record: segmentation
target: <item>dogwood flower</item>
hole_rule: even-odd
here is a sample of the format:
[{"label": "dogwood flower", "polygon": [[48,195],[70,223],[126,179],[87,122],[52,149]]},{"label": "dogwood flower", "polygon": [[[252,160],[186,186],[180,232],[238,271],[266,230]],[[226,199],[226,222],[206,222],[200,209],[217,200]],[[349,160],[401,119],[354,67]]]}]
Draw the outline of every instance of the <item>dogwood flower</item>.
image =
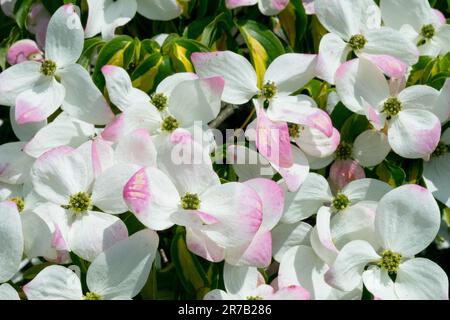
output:
[{"label": "dogwood flower", "polygon": [[296,193],[287,193],[286,198],[285,211],[281,220],[283,223],[294,223],[307,218],[314,214],[318,213],[319,209],[324,206],[329,207],[331,211],[336,212],[347,210],[351,207],[362,201],[377,201],[387,192],[392,188],[389,185],[381,181],[374,179],[363,179],[355,180],[350,183],[333,195],[330,187],[326,179],[321,175],[314,173],[309,173],[306,179],[299,189]]},{"label": "dogwood flower", "polygon": [[[445,106],[436,103],[439,93],[436,89],[423,85],[417,85],[406,88],[396,95],[391,95],[389,85],[381,71],[372,63],[365,59],[356,59],[345,63],[339,68],[336,74],[336,88],[341,99],[347,108],[359,114],[365,114],[376,130],[386,133],[390,147],[399,155],[406,158],[428,158],[438,144],[441,131],[441,123],[437,116],[443,113],[438,109]],[[376,153],[382,151],[385,156],[386,145],[381,144],[372,144],[373,157],[377,157]]]},{"label": "dogwood flower", "polygon": [[366,177],[364,170],[356,161],[352,160],[339,160],[334,162],[330,168],[330,183],[334,189],[340,190],[342,189],[351,182],[355,180],[362,179]]},{"label": "dogwood flower", "polygon": [[285,7],[289,4],[289,0],[226,0],[225,2],[227,9],[233,9],[244,6],[250,6],[258,4],[259,10],[265,15],[269,16],[276,15],[282,11],[283,11]]},{"label": "dogwood flower", "polygon": [[[334,263],[325,275],[325,279],[330,285],[345,291],[352,290],[363,282],[366,287],[376,298],[385,299],[448,299],[448,278],[444,271],[435,263],[425,258],[415,258],[414,256],[426,248],[436,237],[440,224],[440,210],[431,193],[426,189],[416,185],[405,185],[386,194],[380,201],[377,207],[375,219],[375,232],[376,240],[382,249],[376,250],[368,242],[361,240],[352,241],[345,245],[339,253]],[[397,275],[394,282],[389,276],[394,274]]]},{"label": "dogwood flower", "polygon": [[424,169],[423,176],[428,189],[432,192],[434,197],[443,203],[448,207],[450,206],[450,198],[449,173],[450,145],[450,129],[447,129],[443,134],[439,143],[436,149],[431,156],[430,161],[424,162]]},{"label": "dogwood flower", "polygon": [[[103,39],[109,39],[113,37],[116,28],[125,25],[135,16],[136,12],[151,20],[160,20],[164,21],[171,20],[180,16],[183,11],[183,6],[180,1],[174,0],[154,0],[150,1],[146,0],[88,0],[89,12],[88,19],[85,31],[85,36],[89,38],[101,33]],[[185,2],[190,0],[181,0]]]},{"label": "dogwood flower", "polygon": [[[59,235],[60,246],[72,251],[87,261],[92,261],[100,253],[118,241],[127,237],[128,231],[122,220],[110,214],[97,211],[93,209],[108,190],[108,186],[99,193],[95,185],[95,177],[101,167],[104,152],[111,153],[106,145],[106,149],[96,148],[94,153],[85,152],[92,150],[91,143],[74,150],[69,147],[61,147],[50,150],[36,160],[31,171],[31,179],[32,185],[37,194],[51,203],[49,210],[52,214],[60,216]],[[99,207],[106,209],[100,203]],[[109,205],[114,207],[114,202]]]},{"label": "dogwood flower", "polygon": [[[211,160],[206,158],[203,148],[188,135],[176,132],[172,139],[178,135],[178,140],[172,142],[172,147],[165,150],[158,149],[158,165],[162,170],[151,167],[145,167],[139,170],[126,184],[123,191],[123,196],[130,209],[145,226],[155,230],[164,230],[171,227],[175,224],[186,227],[186,239],[188,247],[191,251],[211,261],[220,261],[225,258],[226,248],[237,248],[251,242],[261,225],[263,217],[263,204],[258,194],[253,188],[241,183],[232,183],[220,184],[219,178],[212,168]],[[182,155],[180,159],[173,158],[174,154]]]},{"label": "dogwood flower", "polygon": [[29,300],[126,300],[131,299],[139,293],[145,284],[155,258],[159,241],[157,233],[147,229],[138,232],[120,241],[97,256],[88,269],[86,279],[88,291],[83,295],[80,277],[69,269],[62,266],[54,265],[45,268],[30,282],[23,287],[24,292]]},{"label": "dogwood flower", "polygon": [[141,90],[133,88],[130,77],[124,69],[114,66],[108,65],[101,68],[106,80],[106,85],[111,100],[123,113],[116,118],[104,131],[102,135],[105,139],[113,141],[122,135],[125,135],[137,129],[145,128],[152,134],[160,133],[169,135],[178,128],[188,129],[194,126],[196,121],[206,124],[214,119],[220,111],[220,99],[224,85],[222,77],[218,76],[201,78],[191,73],[179,73],[167,78],[159,84],[155,92],[151,97]]},{"label": "dogwood flower", "polygon": [[421,55],[426,55],[435,57],[439,55],[443,55],[450,51],[450,27],[446,22],[446,20],[442,13],[433,9],[427,0],[414,0],[410,1],[406,0],[382,0],[380,3],[381,12],[383,20],[386,26],[393,28],[401,32],[418,46]]},{"label": "dogwood flower", "polygon": [[42,48],[45,46],[46,35],[49,22],[51,18],[50,14],[42,3],[34,3],[32,6],[28,15],[27,26],[28,31],[35,35],[37,44]]},{"label": "dogwood flower", "polygon": [[222,100],[232,104],[243,104],[255,97],[259,99],[253,99],[257,115],[256,144],[259,152],[278,166],[286,168],[293,166],[292,152],[290,150],[290,140],[287,122],[311,127],[319,130],[329,137],[333,134],[333,126],[327,113],[316,107],[310,98],[304,95],[289,96],[303,86],[313,78],[316,59],[316,55],[292,54],[284,54],[275,59],[266,70],[262,84],[258,84],[257,75],[253,67],[244,57],[230,51],[207,53],[193,53],[191,59],[198,74],[202,76],[222,75],[225,80],[225,85]]},{"label": "dogwood flower", "polygon": [[79,16],[76,12],[77,8],[71,4],[67,4],[58,9],[50,20],[47,33],[45,49],[45,57],[42,62],[28,61],[12,66],[0,74],[0,105],[15,106],[15,119],[19,125],[44,120],[52,114],[62,105],[63,110],[75,117],[85,121],[100,125],[109,123],[112,118],[113,114],[101,93],[94,84],[86,70],[76,63],[81,54],[83,47],[83,32]]},{"label": "dogwood flower", "polygon": [[218,289],[213,290],[205,295],[204,300],[309,300],[310,296],[309,292],[299,285],[289,285],[276,289],[273,286],[265,284],[265,281],[263,277],[255,267],[238,267],[225,264],[224,269],[224,282],[226,291]]},{"label": "dogwood flower", "polygon": [[346,61],[349,53],[353,52],[357,57],[364,57],[372,61],[390,77],[401,77],[409,67],[417,62],[419,53],[415,45],[398,31],[381,25],[381,17],[380,10],[373,0],[316,0],[314,4],[317,17],[329,32],[321,39],[317,64],[317,75],[331,84],[335,83],[335,74],[340,65]]}]

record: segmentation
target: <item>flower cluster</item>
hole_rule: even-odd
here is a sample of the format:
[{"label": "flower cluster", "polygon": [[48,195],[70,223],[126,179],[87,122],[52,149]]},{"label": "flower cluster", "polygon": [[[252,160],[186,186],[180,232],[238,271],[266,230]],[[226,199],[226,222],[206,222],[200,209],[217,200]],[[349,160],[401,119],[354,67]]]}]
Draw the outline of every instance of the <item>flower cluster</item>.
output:
[{"label": "flower cluster", "polygon": [[[0,299],[166,299],[382,299],[449,299],[448,268],[450,225],[450,27],[444,15],[426,0],[253,0],[227,0],[212,4],[190,0],[89,0],[82,6],[67,4],[52,8],[37,0],[24,9],[15,1],[0,1],[3,12],[25,34],[35,34],[36,41],[19,37],[14,28],[6,41],[7,52],[0,77],[0,104],[7,114],[0,123],[2,134],[0,149]],[[428,259],[433,256],[443,257],[439,264]],[[247,18],[258,16],[266,25]]]}]

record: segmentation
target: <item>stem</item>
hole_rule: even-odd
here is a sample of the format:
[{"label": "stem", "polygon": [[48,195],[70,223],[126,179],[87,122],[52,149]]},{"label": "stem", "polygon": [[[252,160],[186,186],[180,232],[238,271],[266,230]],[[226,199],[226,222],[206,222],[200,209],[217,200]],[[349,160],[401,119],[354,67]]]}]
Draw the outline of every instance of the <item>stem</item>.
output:
[{"label": "stem", "polygon": [[227,119],[235,112],[236,106],[228,104],[225,108],[224,107],[215,120],[211,121],[209,125],[210,128],[215,129],[217,128]]},{"label": "stem", "polygon": [[251,112],[244,122],[241,126],[240,129],[244,129],[249,123],[252,119],[254,114],[255,114],[256,109],[254,107]]}]

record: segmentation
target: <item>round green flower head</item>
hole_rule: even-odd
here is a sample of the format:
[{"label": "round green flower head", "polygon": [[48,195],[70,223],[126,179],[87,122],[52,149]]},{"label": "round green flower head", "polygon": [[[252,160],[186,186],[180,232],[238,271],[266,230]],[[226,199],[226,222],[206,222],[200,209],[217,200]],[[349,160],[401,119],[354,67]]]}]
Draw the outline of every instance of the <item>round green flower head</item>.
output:
[{"label": "round green flower head", "polygon": [[54,61],[50,60],[44,60],[41,65],[41,69],[40,70],[43,75],[48,76],[52,76],[55,74],[57,67],[56,63]]},{"label": "round green flower head", "polygon": [[172,132],[177,129],[179,128],[179,123],[177,119],[172,116],[167,116],[163,121],[161,125],[161,129],[166,132]]},{"label": "round green flower head", "polygon": [[61,206],[65,209],[71,210],[73,213],[80,214],[92,209],[92,207],[93,207],[91,198],[89,194],[85,192],[80,192],[70,196],[69,203],[70,204]]},{"label": "round green flower head", "polygon": [[336,150],[336,158],[339,160],[347,160],[352,158],[352,152],[353,148],[352,144],[344,141],[342,141],[339,145]]},{"label": "round green flower head", "polygon": [[390,97],[384,102],[383,111],[384,112],[390,117],[395,116],[402,110],[402,104],[400,100],[398,98],[394,97]]},{"label": "round green flower head", "polygon": [[357,34],[359,35],[353,35],[348,42],[353,51],[355,51],[363,49],[367,43],[367,39],[361,34]]},{"label": "round green flower head", "polygon": [[248,296],[247,298],[246,296],[246,300],[265,300],[260,296]]},{"label": "round green flower head", "polygon": [[440,141],[438,145],[432,154],[432,157],[436,157],[434,158],[440,157],[444,155],[449,152],[449,148],[445,143],[441,142]]},{"label": "round green flower head", "polygon": [[84,296],[84,300],[102,300],[102,296],[96,293],[90,292],[89,292]]},{"label": "round green flower head", "polygon": [[289,134],[291,138],[292,138],[296,139],[300,137],[300,126],[297,124],[292,123],[288,123]]},{"label": "round green flower head", "polygon": [[166,96],[162,93],[154,93],[151,97],[151,103],[160,111],[164,111],[162,110],[166,109],[168,100]]},{"label": "round green flower head", "polygon": [[186,193],[185,195],[181,197],[181,205],[183,209],[188,210],[197,210],[200,208],[200,204],[201,202],[197,194],[191,193]]},{"label": "round green flower head", "polygon": [[378,265],[382,268],[386,270],[390,273],[394,273],[397,272],[399,266],[401,261],[402,256],[400,254],[393,252],[389,250],[385,250],[382,254],[382,257]]},{"label": "round green flower head", "polygon": [[265,98],[268,99],[272,99],[277,93],[277,87],[275,83],[271,81],[268,81],[263,87],[261,91],[261,95]]},{"label": "round green flower head", "polygon": [[19,213],[23,212],[25,205],[24,199],[20,197],[14,197],[10,199],[9,200],[15,203],[19,212]]},{"label": "round green flower head", "polygon": [[333,208],[338,211],[341,211],[345,209],[349,206],[350,202],[350,201],[346,195],[342,193],[340,193],[336,195],[336,196],[332,201],[332,208]]},{"label": "round green flower head", "polygon": [[421,30],[421,36],[426,39],[432,39],[435,35],[436,31],[433,25],[431,24],[427,24],[429,25],[424,25]]}]

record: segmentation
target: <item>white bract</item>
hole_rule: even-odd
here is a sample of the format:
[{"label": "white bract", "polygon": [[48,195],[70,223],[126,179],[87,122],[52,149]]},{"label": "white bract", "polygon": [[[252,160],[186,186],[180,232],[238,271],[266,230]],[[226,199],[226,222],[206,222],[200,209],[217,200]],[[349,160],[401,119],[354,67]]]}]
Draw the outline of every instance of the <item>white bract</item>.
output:
[{"label": "white bract", "polygon": [[[405,185],[386,194],[380,201],[376,210],[375,223],[375,236],[379,249],[375,248],[366,241],[362,240],[351,241],[342,248],[333,264],[326,274],[324,279],[334,287],[349,292],[363,283],[376,298],[385,299],[448,299],[448,278],[444,271],[435,263],[425,258],[415,258],[414,256],[426,248],[436,237],[440,224],[440,212],[436,202],[428,190],[416,185]],[[395,282],[390,278],[392,274],[396,275]]]},{"label": "white bract", "polygon": [[58,9],[52,17],[48,27],[45,48],[45,57],[42,62],[28,61],[15,65],[7,69],[0,74],[0,105],[15,106],[15,119],[19,125],[45,120],[61,106],[67,113],[79,119],[95,124],[103,125],[109,123],[113,119],[113,114],[103,96],[94,84],[88,72],[76,63],[83,50],[83,29],[77,12],[78,8],[71,4],[67,4]]},{"label": "white bract", "polygon": [[86,280],[89,291],[83,294],[79,276],[71,270],[62,266],[54,265],[45,268],[31,281],[23,288],[28,300],[128,300],[136,296],[143,288],[149,275],[159,242],[158,235],[153,230],[142,230],[120,241],[99,255],[90,265],[86,276]]},{"label": "white bract", "polygon": [[398,30],[418,46],[421,55],[426,55],[435,57],[439,55],[444,55],[450,51],[450,26],[446,22],[445,16],[440,12],[432,8],[430,4],[427,0],[381,0],[380,5],[382,17],[385,25]]},{"label": "white bract", "polygon": [[369,59],[388,75],[397,78],[403,76],[409,67],[417,62],[419,54],[415,45],[400,32],[382,25],[380,10],[373,0],[315,0],[314,5],[316,13],[319,20],[329,32],[321,39],[317,64],[317,75],[331,84],[335,84],[335,74],[340,65],[346,61],[351,51],[357,56]]}]

